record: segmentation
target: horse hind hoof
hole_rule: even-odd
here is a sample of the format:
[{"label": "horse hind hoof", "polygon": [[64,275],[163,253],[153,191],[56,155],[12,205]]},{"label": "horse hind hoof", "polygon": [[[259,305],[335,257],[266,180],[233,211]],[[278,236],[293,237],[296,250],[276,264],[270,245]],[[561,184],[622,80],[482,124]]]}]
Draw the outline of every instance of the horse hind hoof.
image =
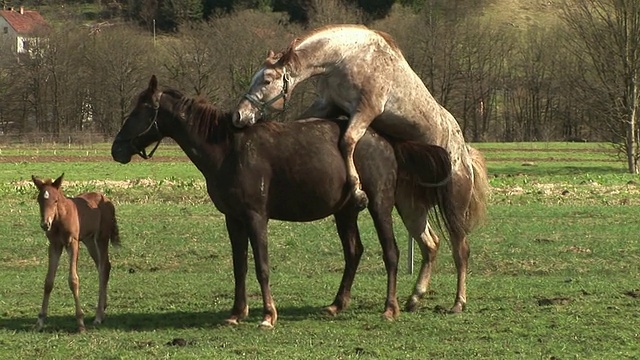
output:
[{"label": "horse hind hoof", "polygon": [[274,329],[274,325],[269,322],[270,321],[264,320],[257,326],[261,329],[266,330],[270,330]]}]

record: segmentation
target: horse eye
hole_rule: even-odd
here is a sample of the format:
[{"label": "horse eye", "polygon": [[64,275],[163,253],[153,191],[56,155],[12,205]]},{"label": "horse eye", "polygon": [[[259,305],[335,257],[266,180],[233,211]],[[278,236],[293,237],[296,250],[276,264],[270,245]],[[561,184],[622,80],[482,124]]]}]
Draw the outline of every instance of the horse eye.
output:
[{"label": "horse eye", "polygon": [[268,86],[269,85],[270,85],[272,81],[270,80],[266,80],[265,79],[264,84]]}]

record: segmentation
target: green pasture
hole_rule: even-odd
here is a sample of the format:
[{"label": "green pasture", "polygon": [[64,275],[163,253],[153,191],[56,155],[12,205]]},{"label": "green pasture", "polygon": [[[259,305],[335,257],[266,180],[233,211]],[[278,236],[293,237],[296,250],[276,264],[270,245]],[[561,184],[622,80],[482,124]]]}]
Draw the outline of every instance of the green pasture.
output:
[{"label": "green pasture", "polygon": [[[326,317],[319,310],[331,302],[339,284],[343,265],[341,248],[331,218],[307,224],[272,221],[269,228],[272,287],[280,318],[274,331],[260,330],[261,297],[252,266],[249,271],[248,287],[251,312],[249,318],[237,328],[221,325],[233,303],[233,281],[230,249],[222,215],[216,211],[206,195],[202,176],[174,145],[162,144],[154,159],[122,165],[110,160],[109,144],[82,146],[53,145],[0,147],[0,341],[0,359],[38,358],[43,359],[302,359],[457,359],[480,358],[503,359],[632,359],[640,357],[640,220],[640,187],[637,176],[624,173],[624,164],[605,144],[541,143],[533,144],[475,144],[486,156],[492,188],[488,223],[470,236],[471,252],[467,310],[456,316],[441,311],[451,306],[455,295],[455,273],[449,245],[442,245],[430,292],[416,313],[403,312],[395,323],[382,320],[386,278],[379,245],[368,214],[363,213],[360,224],[365,250],[353,290],[351,306],[335,318]],[[65,171],[67,196],[90,190],[104,191],[116,202],[123,246],[111,251],[112,269],[106,322],[98,327],[91,326],[97,299],[97,273],[86,252],[81,252],[79,276],[88,332],[76,335],[72,296],[67,285],[67,262],[61,262],[52,296],[48,321],[43,332],[32,331],[39,310],[46,267],[46,239],[40,228],[34,188],[30,176],[55,177]],[[410,294],[416,275],[406,273],[407,234],[396,220],[396,232],[401,255],[398,289],[401,302]]]}]

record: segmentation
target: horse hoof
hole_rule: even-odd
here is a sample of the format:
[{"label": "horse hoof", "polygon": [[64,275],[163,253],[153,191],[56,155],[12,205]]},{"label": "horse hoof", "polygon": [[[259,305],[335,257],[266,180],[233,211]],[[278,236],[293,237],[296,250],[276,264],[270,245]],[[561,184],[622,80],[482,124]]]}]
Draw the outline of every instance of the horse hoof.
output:
[{"label": "horse hoof", "polygon": [[258,327],[261,329],[268,330],[270,330],[274,328],[274,327],[269,321],[265,320],[261,322]]},{"label": "horse hoof", "polygon": [[368,198],[366,194],[363,190],[359,189],[357,189],[354,194],[357,210],[361,211],[367,208],[368,204]]},{"label": "horse hoof", "polygon": [[81,334],[86,332],[86,328],[83,326],[79,326],[78,329],[78,333],[80,333]]},{"label": "horse hoof", "polygon": [[460,303],[456,303],[450,310],[449,313],[454,314],[458,314],[463,312],[465,305]]},{"label": "horse hoof", "polygon": [[234,318],[229,318],[231,319],[227,319],[224,321],[225,325],[232,326],[238,326],[239,324],[238,320]]},{"label": "horse hoof", "polygon": [[333,317],[337,316],[337,315],[340,311],[340,310],[337,306],[333,305],[331,305],[324,308],[323,311],[326,315]]},{"label": "horse hoof", "polygon": [[418,306],[418,302],[415,300],[411,299],[407,301],[407,302],[405,305],[405,310],[408,312],[414,312],[416,311]]},{"label": "horse hoof", "polygon": [[389,321],[395,321],[398,316],[398,314],[388,310],[389,311],[385,311],[382,315],[383,319]]}]

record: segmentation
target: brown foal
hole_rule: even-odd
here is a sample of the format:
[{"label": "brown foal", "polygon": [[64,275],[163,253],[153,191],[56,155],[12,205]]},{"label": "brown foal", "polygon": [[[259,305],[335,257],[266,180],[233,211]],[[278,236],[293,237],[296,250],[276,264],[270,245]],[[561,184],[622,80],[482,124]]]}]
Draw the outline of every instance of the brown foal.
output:
[{"label": "brown foal", "polygon": [[85,330],[84,315],[79,298],[79,281],[77,273],[77,265],[79,249],[79,240],[84,243],[98,270],[99,276],[99,295],[94,324],[100,324],[104,320],[107,303],[107,287],[111,266],[108,254],[109,239],[114,247],[120,244],[119,233],[113,203],[102,194],[91,192],[82,194],[76,197],[70,198],[65,197],[61,188],[64,173],[54,181],[50,179],[44,181],[32,175],[32,179],[39,192],[37,199],[40,210],[41,227],[45,232],[49,241],[48,256],[48,270],[45,280],[43,301],[36,325],[37,330],[42,330],[47,314],[50,294],[53,288],[55,277],[63,247],[67,250],[69,257],[69,272],[68,283],[74,297],[76,319],[79,333]]}]

